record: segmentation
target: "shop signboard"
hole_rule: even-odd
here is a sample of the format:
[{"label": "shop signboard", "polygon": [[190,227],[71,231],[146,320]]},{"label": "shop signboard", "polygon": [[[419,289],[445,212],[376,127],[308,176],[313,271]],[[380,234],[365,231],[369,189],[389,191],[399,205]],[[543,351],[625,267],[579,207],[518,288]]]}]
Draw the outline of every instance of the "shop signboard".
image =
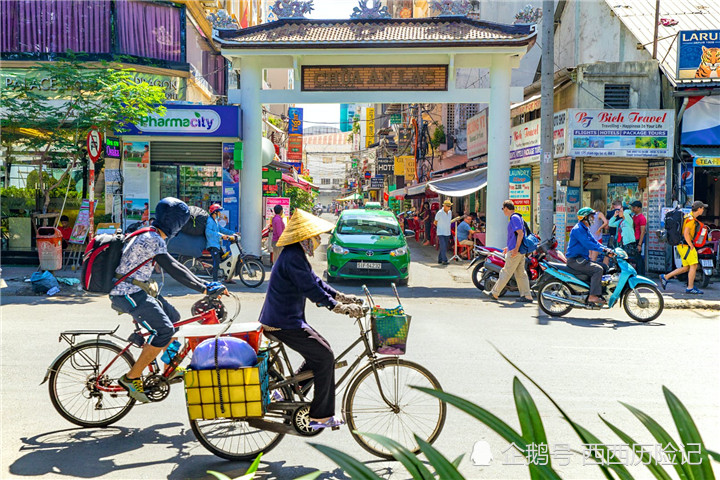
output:
[{"label": "shop signboard", "polygon": [[567,189],[566,200],[568,221],[567,219],[566,224],[568,226],[574,226],[577,221],[577,213],[580,209],[581,201],[581,193],[579,187],[573,187],[569,186]]},{"label": "shop signboard", "polygon": [[666,162],[655,160],[648,163],[648,176],[647,180],[648,188],[648,208],[646,213],[647,223],[647,233],[645,238],[647,239],[647,266],[650,271],[659,272],[664,271],[666,266],[665,259],[665,242],[661,241],[654,233],[662,229],[662,225],[661,212],[665,205],[667,189],[666,180]]},{"label": "shop signboard", "polygon": [[648,158],[669,158],[673,157],[675,118],[674,110],[613,109],[609,110],[589,109],[568,109],[568,122],[567,151],[568,155],[578,157],[625,157]]},{"label": "shop signboard", "polygon": [[283,214],[287,220],[290,216],[290,199],[286,197],[269,197],[265,199],[265,217],[268,222],[274,217],[274,209],[276,205],[280,205],[283,209]]},{"label": "shop signboard", "polygon": [[105,137],[105,143],[104,154],[105,158],[110,158],[117,159],[121,158],[121,148],[120,139],[117,137]]},{"label": "shop signboard", "polygon": [[693,160],[694,166],[699,167],[720,167],[720,156],[696,156]]},{"label": "shop signboard", "polygon": [[448,65],[403,65],[399,66],[377,65],[345,65],[341,66],[321,65],[307,65],[302,67],[301,74],[301,91],[443,91],[447,90],[448,81]]},{"label": "shop signboard", "polygon": [[694,199],[694,166],[689,163],[681,163],[680,166],[681,186],[681,190],[683,194],[682,199],[686,202],[692,202]]},{"label": "shop signboard", "polygon": [[183,136],[216,137],[241,137],[241,111],[239,107],[233,106],[198,105],[165,105],[166,111],[164,115],[153,114],[142,117],[138,124],[129,124],[123,135]]},{"label": "shop signboard", "polygon": [[553,114],[553,146],[554,158],[558,158],[566,156],[566,145],[567,123],[567,111],[565,110]]},{"label": "shop signboard", "polygon": [[299,162],[302,160],[303,152],[303,136],[296,134],[292,134],[288,136],[287,159],[294,162]]},{"label": "shop signboard", "polygon": [[382,189],[384,186],[384,178],[381,176],[376,176],[370,179],[370,188],[373,189]]},{"label": "shop signboard", "polygon": [[288,135],[303,135],[303,108],[291,107],[288,110],[288,116],[289,120],[288,125]]},{"label": "shop signboard", "polygon": [[392,158],[388,157],[378,157],[376,163],[376,175],[393,175],[394,171],[394,162]]},{"label": "shop signboard", "polygon": [[540,161],[541,144],[540,127],[540,119],[536,119],[513,127],[511,131],[510,162],[511,166],[536,162]]},{"label": "shop signboard", "polygon": [[639,190],[639,183],[609,183],[607,186],[607,211],[611,210],[612,202],[617,199],[620,199],[624,204],[628,205],[637,200],[642,201],[642,194]]},{"label": "shop signboard", "polygon": [[466,124],[467,138],[467,156],[468,160],[482,156],[487,154],[488,150],[487,114],[487,108],[484,111],[468,119]]},{"label": "shop signboard", "polygon": [[406,182],[410,182],[417,179],[416,170],[416,162],[414,157],[410,156],[406,156],[404,162],[405,171],[404,172],[404,177]]},{"label": "shop signboard", "polygon": [[391,114],[390,119],[390,125],[398,125],[402,123],[402,115],[400,114]]},{"label": "shop signboard", "polygon": [[681,141],[682,145],[715,146],[720,145],[720,101],[715,97],[708,96],[704,97],[689,97],[687,106],[682,118],[681,137]]},{"label": "shop signboard", "polygon": [[375,141],[375,109],[369,106],[366,110],[366,148],[369,148]]},{"label": "shop signboard", "polygon": [[223,170],[222,174],[223,182],[223,188],[222,203],[223,209],[227,212],[229,228],[234,231],[239,231],[239,173],[235,168],[234,157],[235,147],[235,143],[223,143]]},{"label": "shop signboard", "polygon": [[414,160],[414,157],[410,156],[396,156],[394,163],[394,175],[399,176],[405,176],[405,163],[406,159]]},{"label": "shop signboard", "polygon": [[677,67],[676,77],[679,79],[700,79],[720,76],[720,72],[716,72],[718,60],[714,59],[719,55],[720,45],[720,30],[695,30],[693,31],[680,31],[678,34]]},{"label": "shop signboard", "polygon": [[277,184],[271,185],[273,184],[264,183],[262,186],[262,195],[265,197],[277,197],[278,195],[278,186]]},{"label": "shop signboard", "polygon": [[510,169],[509,181],[510,185],[509,192],[509,197],[515,205],[515,212],[521,214],[526,222],[530,223],[532,218],[531,213],[532,167],[525,167],[523,168],[514,168]]},{"label": "shop signboard", "polygon": [[149,142],[143,141],[123,142],[123,184],[124,206],[126,225],[138,221],[149,221],[150,166],[150,157]]},{"label": "shop signboard", "polygon": [[69,243],[78,244],[84,244],[87,237],[90,232],[93,221],[94,202],[87,199],[83,199],[72,231],[69,239]]}]

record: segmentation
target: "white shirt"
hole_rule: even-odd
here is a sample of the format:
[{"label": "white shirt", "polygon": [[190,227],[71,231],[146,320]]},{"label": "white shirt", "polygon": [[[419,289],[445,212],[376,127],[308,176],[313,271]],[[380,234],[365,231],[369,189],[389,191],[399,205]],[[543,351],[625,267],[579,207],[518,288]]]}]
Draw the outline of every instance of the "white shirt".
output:
[{"label": "white shirt", "polygon": [[451,229],[452,211],[450,210],[446,212],[442,208],[435,214],[435,220],[437,223],[437,236],[451,236]]}]

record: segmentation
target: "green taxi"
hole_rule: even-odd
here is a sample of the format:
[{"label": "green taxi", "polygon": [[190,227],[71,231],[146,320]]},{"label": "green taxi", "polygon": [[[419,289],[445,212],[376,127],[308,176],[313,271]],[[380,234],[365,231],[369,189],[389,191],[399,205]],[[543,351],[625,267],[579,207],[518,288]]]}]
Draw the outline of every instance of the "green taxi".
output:
[{"label": "green taxi", "polygon": [[393,279],[400,285],[407,285],[409,277],[410,252],[403,232],[395,216],[392,212],[372,208],[344,210],[340,216],[330,238],[327,251],[327,276],[329,283],[341,278],[352,279]]}]

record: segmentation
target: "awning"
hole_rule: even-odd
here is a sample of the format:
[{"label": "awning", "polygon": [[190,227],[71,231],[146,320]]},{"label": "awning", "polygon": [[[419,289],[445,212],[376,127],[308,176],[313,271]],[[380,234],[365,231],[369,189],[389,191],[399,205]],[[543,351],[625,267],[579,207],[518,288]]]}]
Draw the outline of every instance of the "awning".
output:
[{"label": "awning", "polygon": [[337,201],[347,201],[360,200],[362,197],[362,195],[358,193],[354,193],[342,198],[337,199]]},{"label": "awning", "polygon": [[391,198],[404,198],[407,193],[408,187],[405,187],[393,190],[392,190],[388,192],[388,197]]},{"label": "awning", "polygon": [[300,188],[308,192],[314,189],[317,190],[318,188],[317,186],[299,177],[295,180],[291,175],[282,174],[282,180],[289,185]]},{"label": "awning", "polygon": [[693,158],[693,165],[696,167],[720,167],[720,147],[683,147]]},{"label": "awning", "polygon": [[470,194],[487,186],[487,167],[475,170],[428,182],[428,187],[433,191],[439,194],[451,197],[462,197]]}]

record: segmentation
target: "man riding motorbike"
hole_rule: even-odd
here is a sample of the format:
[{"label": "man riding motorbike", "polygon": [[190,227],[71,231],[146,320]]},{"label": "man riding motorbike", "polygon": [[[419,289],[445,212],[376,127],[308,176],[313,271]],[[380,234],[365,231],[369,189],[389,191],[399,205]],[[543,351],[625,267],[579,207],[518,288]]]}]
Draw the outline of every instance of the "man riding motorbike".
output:
[{"label": "man riding motorbike", "polygon": [[602,277],[606,270],[604,265],[590,260],[589,253],[591,251],[603,252],[607,255],[612,255],[612,250],[608,249],[598,242],[590,232],[589,228],[593,224],[596,212],[592,208],[586,207],[579,210],[577,214],[578,218],[578,222],[571,231],[566,254],[567,258],[567,266],[574,270],[587,275],[591,276],[589,296],[587,300],[590,303],[601,304],[606,301],[601,297],[602,289],[601,281]]},{"label": "man riding motorbike", "polygon": [[306,298],[319,306],[323,306],[335,313],[345,314],[358,319],[364,315],[359,298],[341,293],[328,285],[313,272],[307,256],[313,256],[315,250],[320,244],[320,234],[330,231],[334,225],[301,209],[296,209],[276,244],[284,249],[276,260],[269,283],[266,297],[259,319],[267,336],[276,338],[300,354],[305,361],[296,374],[310,369],[314,374],[314,395],[309,409],[310,426],[313,430],[344,425],[343,419],[334,417],[335,403],[334,354],[328,342],[306,322],[305,311]]}]

